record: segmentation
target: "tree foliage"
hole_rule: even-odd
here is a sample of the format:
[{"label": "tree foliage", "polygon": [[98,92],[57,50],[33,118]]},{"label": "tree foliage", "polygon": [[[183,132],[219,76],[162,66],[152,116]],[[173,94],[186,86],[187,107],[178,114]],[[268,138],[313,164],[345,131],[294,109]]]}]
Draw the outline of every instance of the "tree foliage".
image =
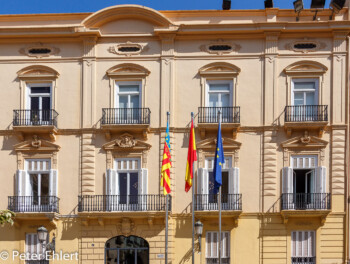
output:
[{"label": "tree foliage", "polygon": [[2,226],[7,223],[11,224],[12,226],[14,222],[13,219],[15,215],[12,211],[6,210],[0,210],[0,225]]}]

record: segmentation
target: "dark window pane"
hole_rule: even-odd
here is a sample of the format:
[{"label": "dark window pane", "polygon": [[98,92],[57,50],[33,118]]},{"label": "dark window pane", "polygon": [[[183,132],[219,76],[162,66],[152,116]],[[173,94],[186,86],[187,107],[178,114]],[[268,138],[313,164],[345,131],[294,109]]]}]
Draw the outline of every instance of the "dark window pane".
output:
[{"label": "dark window pane", "polygon": [[50,110],[50,97],[42,97],[42,110]]},{"label": "dark window pane", "polygon": [[49,174],[42,174],[41,177],[41,196],[48,196],[49,194]]},{"label": "dark window pane", "polygon": [[38,110],[39,108],[39,98],[37,97],[31,97],[31,110]]},{"label": "dark window pane", "polygon": [[119,173],[119,185],[120,203],[122,204],[126,204],[127,200],[126,198],[127,192],[127,173]]},{"label": "dark window pane", "polygon": [[228,173],[227,171],[223,172],[222,173],[222,183],[221,190],[222,194],[226,195],[227,193],[228,195],[228,189],[229,185],[228,187],[229,183],[228,178],[229,178]]},{"label": "dark window pane", "polygon": [[130,198],[129,202],[132,204],[137,204],[138,202],[138,173],[130,173]]},{"label": "dark window pane", "polygon": [[31,87],[31,94],[46,93],[50,93],[50,87]]}]

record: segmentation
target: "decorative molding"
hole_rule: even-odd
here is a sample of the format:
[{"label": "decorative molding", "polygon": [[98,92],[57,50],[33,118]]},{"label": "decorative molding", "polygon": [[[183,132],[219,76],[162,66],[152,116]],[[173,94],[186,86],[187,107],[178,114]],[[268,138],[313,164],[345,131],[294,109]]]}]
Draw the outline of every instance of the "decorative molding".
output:
[{"label": "decorative molding", "polygon": [[120,222],[117,224],[117,228],[119,232],[117,233],[121,233],[123,235],[128,235],[132,233],[135,229],[135,223],[129,218],[122,218]]},{"label": "decorative molding", "polygon": [[17,72],[18,78],[21,79],[38,79],[42,78],[49,79],[54,79],[58,78],[59,74],[57,71],[49,67],[42,65],[33,65],[24,68]]},{"label": "decorative molding", "polygon": [[[216,138],[209,138],[198,142],[196,147],[197,147],[198,150],[204,150],[215,149],[216,147]],[[224,150],[236,150],[240,148],[242,144],[242,143],[239,142],[230,138],[223,137],[222,139],[223,143]]]},{"label": "decorative molding", "polygon": [[316,148],[320,148],[318,149],[325,148],[328,144],[328,142],[319,138],[314,136],[310,136],[306,130],[304,136],[291,138],[281,143],[282,148],[292,149],[299,148],[303,149]]},{"label": "decorative molding", "polygon": [[[290,50],[296,52],[306,53],[311,52],[315,52],[320,50],[326,48],[326,44],[324,42],[320,42],[316,40],[307,38],[305,38],[301,40],[298,40],[288,43],[285,45],[285,49]],[[315,46],[315,48],[309,49],[300,49],[293,47],[298,44],[314,44]]]},{"label": "decorative molding", "polygon": [[125,76],[130,77],[145,77],[149,75],[150,73],[150,71],[142,66],[136,64],[128,63],[123,63],[125,64],[120,64],[113,67],[107,70],[106,74],[110,77],[112,77],[116,78]]},{"label": "decorative molding", "polygon": [[35,136],[34,134],[33,139],[31,143],[32,146],[36,148],[40,148],[41,146],[41,141],[36,134]]},{"label": "decorative molding", "polygon": [[[32,44],[26,47],[21,48],[19,51],[19,53],[30,57],[34,57],[38,58],[47,57],[54,55],[57,55],[60,51],[60,49],[56,47],[39,42],[39,43]],[[47,53],[31,53],[30,51],[34,49],[46,49],[51,51]]]},{"label": "decorative molding", "polygon": [[[128,41],[125,43],[118,44],[110,47],[108,49],[109,52],[118,55],[122,55],[127,56],[138,55],[145,51],[147,51],[149,48],[147,44],[143,45],[137,43],[133,43],[129,41]],[[118,49],[123,48],[129,48],[127,47],[132,47],[140,49],[137,51],[121,51]]]},{"label": "decorative molding", "polygon": [[229,63],[223,62],[214,62],[216,63],[211,63],[206,65],[199,69],[199,74],[202,76],[220,76],[224,75],[229,76],[236,76],[240,73],[241,69],[234,65]]},{"label": "decorative molding", "polygon": [[[234,42],[225,41],[222,39],[218,39],[217,41],[202,45],[198,48],[202,51],[211,54],[221,55],[228,54],[239,51],[241,48],[242,47],[238,44],[232,43]],[[215,45],[222,46],[229,46],[230,48],[231,49],[223,50],[211,50],[210,47]]]},{"label": "decorative molding", "polygon": [[60,146],[49,141],[43,139],[39,139],[38,135],[34,135],[32,140],[28,140],[15,145],[14,146],[14,150],[21,155],[22,155],[23,152],[58,152],[60,148]]},{"label": "decorative molding", "polygon": [[287,75],[296,75],[294,74],[301,75],[306,75],[310,74],[317,75],[323,75],[328,69],[327,67],[320,63],[315,61],[299,61],[297,62],[292,64],[285,68],[284,71]]},{"label": "decorative molding", "polygon": [[124,134],[115,140],[115,145],[116,145],[122,148],[131,148],[135,146],[136,144],[136,142],[132,136],[128,134]]}]

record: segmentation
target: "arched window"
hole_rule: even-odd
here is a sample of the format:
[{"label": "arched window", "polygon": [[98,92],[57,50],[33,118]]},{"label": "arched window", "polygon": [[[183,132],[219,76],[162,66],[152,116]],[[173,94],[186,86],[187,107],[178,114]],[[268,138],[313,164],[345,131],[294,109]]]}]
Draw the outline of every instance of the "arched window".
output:
[{"label": "arched window", "polygon": [[122,236],[118,236],[110,239],[106,242],[105,247],[105,263],[108,264],[149,264],[149,246],[148,242],[144,239],[140,237],[134,236],[127,236],[129,237]]}]

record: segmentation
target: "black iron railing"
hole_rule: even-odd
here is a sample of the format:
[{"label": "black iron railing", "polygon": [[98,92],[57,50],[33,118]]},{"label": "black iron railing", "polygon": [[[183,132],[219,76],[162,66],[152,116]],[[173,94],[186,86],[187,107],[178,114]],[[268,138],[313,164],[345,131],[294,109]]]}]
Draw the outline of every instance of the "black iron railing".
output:
[{"label": "black iron railing", "polygon": [[59,198],[55,196],[11,196],[9,197],[8,198],[8,209],[14,212],[59,212]]},{"label": "black iron railing", "polygon": [[292,257],[292,259],[291,263],[294,264],[316,264],[316,257]]},{"label": "black iron railing", "polygon": [[241,107],[238,106],[234,107],[199,107],[198,110],[198,123],[217,123],[218,121],[218,111],[221,110],[221,122],[224,123],[240,123],[240,108]]},{"label": "black iron railing", "polygon": [[[219,259],[217,258],[206,258],[206,264],[219,264]],[[224,264],[229,264],[230,262],[230,258],[221,258],[221,263]]]},{"label": "black iron railing", "polygon": [[[26,260],[26,262],[24,263],[29,264],[49,264],[49,260]],[[45,256],[45,253],[44,254]]]},{"label": "black iron railing", "polygon": [[[212,194],[196,194],[195,196],[194,207],[196,211],[214,211],[218,210],[218,195]],[[242,209],[242,194],[222,194],[221,197],[221,209],[227,211],[231,210],[232,211],[238,210],[237,211],[243,210]]]},{"label": "black iron railing", "polygon": [[294,106],[286,106],[285,109],[285,122],[302,122],[323,121],[328,121],[328,105],[298,105]]},{"label": "black iron railing", "polygon": [[51,109],[49,110],[14,110],[13,125],[14,126],[56,126],[57,128],[57,118],[58,114],[55,110]]},{"label": "black iron railing", "polygon": [[329,193],[283,193],[281,197],[281,206],[282,210],[329,210],[331,206],[331,194]]},{"label": "black iron railing", "polygon": [[[94,212],[117,211],[166,211],[166,197],[163,195],[159,195],[149,194],[147,195],[87,195],[79,196],[78,211],[81,212]],[[171,211],[171,196],[169,195],[168,211]]]},{"label": "black iron railing", "polygon": [[103,108],[102,111],[102,118],[101,122],[103,125],[118,124],[150,124],[150,114],[151,112],[149,108]]}]

